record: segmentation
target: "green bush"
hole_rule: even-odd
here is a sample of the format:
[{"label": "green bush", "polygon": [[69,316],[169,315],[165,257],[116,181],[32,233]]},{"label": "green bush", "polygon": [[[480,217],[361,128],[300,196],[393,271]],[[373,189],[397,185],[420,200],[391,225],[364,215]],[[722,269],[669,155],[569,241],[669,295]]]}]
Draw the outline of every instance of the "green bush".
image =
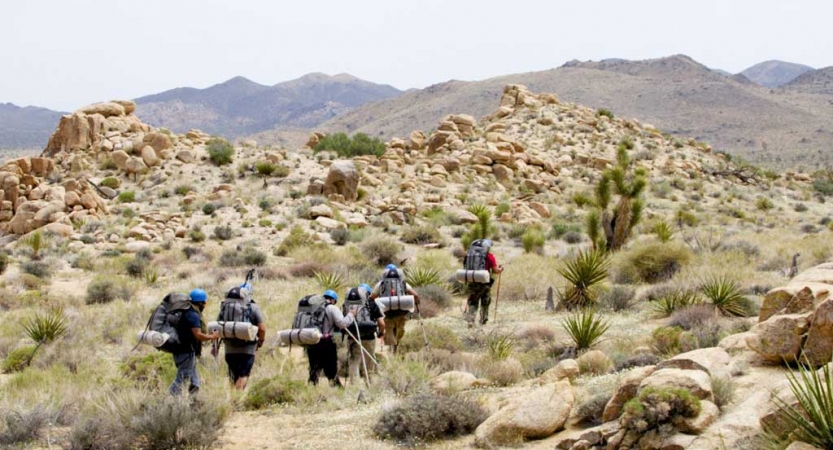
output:
[{"label": "green bush", "polygon": [[614,116],[614,115],[611,110],[605,108],[601,108],[597,110],[597,116],[605,116],[613,120]]},{"label": "green bush", "polygon": [[698,304],[702,301],[697,292],[685,289],[675,289],[652,303],[652,309],[658,314],[663,317],[667,317],[679,310]]},{"label": "green bush", "polygon": [[194,190],[192,186],[185,184],[181,184],[183,185],[178,185],[174,190],[175,195],[183,196],[187,195],[190,192]]},{"label": "green bush", "polygon": [[382,156],[385,151],[385,145],[379,138],[371,138],[367,135],[363,133],[356,133],[352,138],[344,133],[336,133],[322,137],[314,148],[314,154],[323,151],[333,151],[340,157],[347,158],[364,155],[369,155]]},{"label": "green bush", "polygon": [[168,355],[162,352],[157,351],[144,355],[132,354],[126,360],[119,365],[119,371],[122,376],[132,381],[142,384],[146,383],[150,386],[156,389],[166,388],[171,384],[175,377],[176,373],[176,368]]},{"label": "green bush", "polygon": [[255,168],[258,174],[264,177],[268,177],[272,175],[277,169],[277,165],[268,161],[262,161],[255,164]]},{"label": "green bush", "polygon": [[658,327],[652,333],[653,346],[658,353],[669,357],[681,353],[697,349],[699,345],[696,338],[691,332],[685,331],[680,328],[676,327]]},{"label": "green bush", "polygon": [[740,285],[734,281],[725,277],[717,277],[709,280],[702,284],[701,289],[704,295],[709,301],[719,312],[725,316],[737,316],[742,317],[746,316],[748,300],[743,294]]},{"label": "green bush", "polygon": [[108,303],[120,298],[123,300],[129,300],[132,295],[132,293],[128,285],[122,282],[117,282],[109,277],[102,276],[94,279],[90,282],[87,288],[86,304],[103,304]]},{"label": "green bush", "polygon": [[346,244],[349,240],[350,236],[350,231],[345,228],[337,228],[330,231],[330,236],[336,245],[342,246]]},{"label": "green bush", "polygon": [[303,380],[293,379],[285,375],[281,374],[274,377],[260,380],[251,387],[243,401],[245,409],[254,410],[262,409],[274,405],[295,403],[303,397],[309,394],[310,387]]},{"label": "green bush", "polygon": [[590,348],[603,336],[610,326],[609,321],[605,320],[593,310],[584,310],[570,317],[563,319],[561,325],[573,341],[577,351],[579,351]]},{"label": "green bush", "polygon": [[402,249],[401,244],[387,237],[380,236],[369,239],[363,242],[361,246],[362,253],[368,257],[373,262],[379,266],[384,266],[391,263],[398,263],[397,256]]},{"label": "green bush", "polygon": [[232,249],[224,250],[219,260],[219,265],[222,267],[231,267],[254,266],[260,267],[266,264],[267,258],[266,254],[252,247],[248,247],[242,250]]},{"label": "green bush", "polygon": [[201,242],[205,240],[206,239],[206,235],[199,229],[193,229],[189,231],[189,238],[194,242]]},{"label": "green bush", "polygon": [[101,179],[100,185],[106,187],[113,189],[117,189],[120,185],[120,181],[118,178],[112,177],[107,177],[102,180]]},{"label": "green bush", "polygon": [[2,369],[3,373],[11,373],[21,371],[26,368],[27,365],[36,350],[36,345],[28,345],[26,346],[19,347],[8,353],[2,364]]},{"label": "green bush", "polygon": [[525,252],[528,253],[534,252],[538,253],[542,253],[546,239],[542,231],[535,227],[531,227],[522,235],[522,244]]},{"label": "green bush", "polygon": [[437,269],[430,267],[417,267],[413,268],[405,269],[405,280],[408,285],[412,287],[419,287],[431,285],[439,285],[442,281],[442,277]]},{"label": "green bush", "polygon": [[290,231],[289,235],[287,236],[275,250],[275,256],[286,256],[290,252],[296,248],[312,244],[315,242],[311,235],[307,234],[301,226],[294,226]]},{"label": "green bush", "polygon": [[413,445],[470,434],[488,417],[488,413],[476,402],[463,397],[449,397],[432,394],[420,394],[401,401],[382,413],[378,418],[373,427],[373,432],[382,439],[392,439],[402,444]]},{"label": "green bush", "polygon": [[505,360],[512,354],[515,344],[511,334],[502,333],[494,330],[487,335],[486,342],[489,357],[494,360]]},{"label": "green bush", "polygon": [[559,290],[560,306],[569,309],[582,308],[595,305],[597,297],[597,285],[607,278],[610,264],[610,259],[603,251],[588,250],[582,251],[567,259],[556,270],[569,284],[565,289]]},{"label": "green bush", "polygon": [[655,283],[671,279],[691,258],[691,251],[681,244],[671,243],[652,242],[636,246],[629,251],[624,263],[635,271],[636,275],[643,281],[647,283]]},{"label": "green bush", "polygon": [[661,425],[673,422],[681,418],[693,418],[698,416],[701,410],[700,400],[687,390],[679,388],[658,388],[648,387],[639,392],[638,396],[628,401],[625,405],[621,421],[623,428],[641,433],[657,428]]},{"label": "green bush", "polygon": [[494,215],[499,218],[500,217],[511,210],[511,205],[508,203],[499,203],[495,208]]},{"label": "green bush", "polygon": [[233,230],[230,225],[221,225],[215,227],[213,231],[213,237],[218,240],[222,241],[226,241],[232,239],[234,235]]},{"label": "green bush", "polygon": [[756,199],[756,206],[758,210],[764,211],[768,211],[774,208],[774,203],[769,199],[765,197],[761,196]]},{"label": "green bush", "polygon": [[224,139],[220,138],[211,138],[206,144],[206,149],[209,155],[210,160],[217,166],[221,166],[229,164],[233,162],[235,151],[232,145]]},{"label": "green bush", "polygon": [[125,270],[128,275],[134,278],[138,278],[142,277],[146,270],[148,269],[150,261],[147,259],[137,256],[125,263]]},{"label": "green bush", "polygon": [[124,191],[119,194],[117,198],[120,203],[131,203],[135,201],[135,192],[133,191]]},{"label": "green bush", "polygon": [[406,243],[420,245],[434,243],[440,243],[442,240],[439,230],[431,226],[411,226],[402,231],[401,240]]}]

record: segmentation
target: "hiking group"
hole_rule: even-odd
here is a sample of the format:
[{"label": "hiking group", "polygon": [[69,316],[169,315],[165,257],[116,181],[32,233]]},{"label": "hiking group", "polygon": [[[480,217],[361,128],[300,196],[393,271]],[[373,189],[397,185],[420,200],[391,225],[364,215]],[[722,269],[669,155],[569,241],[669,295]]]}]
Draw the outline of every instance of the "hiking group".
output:
[{"label": "hiking group", "polygon": [[[362,378],[369,385],[370,375],[380,366],[376,357],[376,342],[379,338],[395,354],[404,335],[407,321],[415,313],[421,324],[418,293],[405,281],[404,272],[393,264],[388,264],[374,287],[364,284],[347,289],[342,307],[337,306],[339,295],[332,289],[320,294],[307,295],[300,300],[291,328],[277,333],[282,345],[304,347],[309,365],[308,383],[317,384],[322,371],[332,386],[342,386],[338,369],[338,342],[346,342],[347,372],[352,383],[359,383]],[[230,381],[235,389],[245,389],[259,349],[264,345],[266,334],[265,319],[259,306],[253,299],[253,283],[255,272],[253,268],[248,272],[244,283],[229,290],[221,304],[216,321],[206,323],[203,314],[209,296],[203,289],[193,289],[188,295],[170,292],[154,310],[145,329],[138,334],[139,342],[172,354],[178,372],[169,390],[172,395],[179,395],[186,383],[190,394],[198,393],[200,386],[197,363],[204,342],[212,341],[212,355],[217,359],[222,342]],[[479,324],[487,324],[491,300],[491,288],[495,281],[492,275],[504,271],[490,251],[493,242],[483,239],[472,242],[464,261],[464,269],[457,271],[456,278],[467,286],[467,307],[463,318],[473,327],[479,309],[480,313]],[[429,344],[423,329],[423,338],[426,348]]]}]

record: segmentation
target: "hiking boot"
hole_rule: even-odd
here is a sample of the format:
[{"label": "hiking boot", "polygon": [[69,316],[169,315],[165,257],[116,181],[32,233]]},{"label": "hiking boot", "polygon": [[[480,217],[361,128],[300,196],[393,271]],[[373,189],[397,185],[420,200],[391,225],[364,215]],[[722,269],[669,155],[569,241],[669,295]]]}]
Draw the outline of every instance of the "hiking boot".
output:
[{"label": "hiking boot", "polygon": [[481,318],[480,325],[484,325],[488,322],[488,318],[483,318],[482,320]]}]

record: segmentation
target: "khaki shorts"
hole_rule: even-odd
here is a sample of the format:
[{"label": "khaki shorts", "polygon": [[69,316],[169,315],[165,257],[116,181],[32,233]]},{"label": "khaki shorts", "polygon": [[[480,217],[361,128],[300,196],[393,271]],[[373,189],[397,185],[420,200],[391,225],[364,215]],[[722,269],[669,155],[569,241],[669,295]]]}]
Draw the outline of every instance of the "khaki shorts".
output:
[{"label": "khaki shorts", "polygon": [[384,341],[385,345],[392,346],[397,345],[401,340],[405,332],[405,325],[408,319],[406,314],[397,317],[385,318],[385,330]]}]

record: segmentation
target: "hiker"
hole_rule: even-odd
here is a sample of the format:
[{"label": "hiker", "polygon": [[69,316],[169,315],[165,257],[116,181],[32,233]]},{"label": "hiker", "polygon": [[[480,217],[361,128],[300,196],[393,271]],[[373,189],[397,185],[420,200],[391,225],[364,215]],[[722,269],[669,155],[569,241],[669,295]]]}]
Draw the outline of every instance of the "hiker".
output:
[{"label": "hiker", "polygon": [[264,318],[259,307],[252,298],[251,289],[245,282],[243,286],[231,288],[221,306],[217,320],[225,322],[247,322],[258,328],[256,341],[247,341],[239,339],[229,338],[223,339],[225,354],[225,360],[227,364],[230,377],[235,388],[239,390],[244,390],[254,363],[257,350],[261,348],[264,342],[266,330]]},{"label": "hiker", "polygon": [[[376,284],[371,292],[370,300],[381,297],[392,296],[390,297],[409,295],[414,297],[414,302],[418,308],[419,302],[419,297],[416,291],[411,288],[404,280],[401,273],[395,264],[388,264],[385,268],[382,280]],[[390,347],[395,354],[398,346],[405,332],[405,324],[408,319],[408,315],[409,311],[402,309],[385,311],[384,318],[386,331],[384,334],[384,343]]]},{"label": "hiker", "polygon": [[490,290],[495,281],[491,275],[503,272],[503,267],[498,265],[495,257],[490,251],[493,244],[491,240],[487,239],[475,240],[471,245],[464,262],[466,269],[477,270],[484,270],[489,271],[489,283],[469,283],[467,286],[468,290],[467,311],[466,319],[470,326],[474,325],[475,317],[479,306],[480,310],[480,324],[485,325],[488,321],[489,308],[491,301],[491,295]]},{"label": "hiker", "polygon": [[309,382],[316,386],[322,369],[332,385],[342,387],[342,383],[338,377],[338,371],[337,350],[333,335],[336,329],[345,329],[354,323],[355,311],[348,311],[346,316],[335,306],[339,298],[334,290],[326,290],[323,295],[326,302],[325,312],[321,329],[323,336],[317,344],[306,347],[309,364]]},{"label": "hiker", "polygon": [[375,301],[369,300],[371,289],[369,285],[363,284],[356,288],[349,289],[346,296],[344,307],[345,314],[351,310],[355,311],[356,322],[359,328],[357,336],[356,325],[348,328],[353,337],[357,337],[360,343],[348,335],[348,366],[351,383],[357,383],[360,379],[361,371],[364,364],[365,376],[369,377],[367,366],[371,364],[362,361],[366,357],[359,346],[363,347],[369,355],[375,355],[376,339],[385,335],[385,323],[384,316]]},{"label": "hiker", "polygon": [[202,342],[219,339],[219,332],[216,331],[210,335],[206,333],[202,318],[202,313],[206,305],[207,295],[203,289],[193,289],[189,295],[191,307],[182,314],[177,325],[177,331],[180,338],[180,345],[178,349],[172,352],[174,361],[177,368],[177,375],[169,390],[172,395],[180,395],[183,383],[190,382],[188,393],[194,395],[199,391],[200,382],[196,365],[197,359],[201,352]]}]

